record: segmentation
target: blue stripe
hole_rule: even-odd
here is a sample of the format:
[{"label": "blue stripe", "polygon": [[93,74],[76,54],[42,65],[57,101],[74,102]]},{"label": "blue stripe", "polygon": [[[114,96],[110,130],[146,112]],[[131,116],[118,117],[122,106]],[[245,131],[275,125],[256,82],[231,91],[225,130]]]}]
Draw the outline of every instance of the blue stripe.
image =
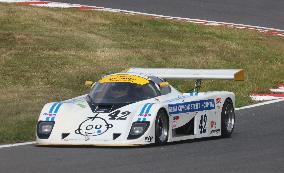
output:
[{"label": "blue stripe", "polygon": [[146,108],[150,103],[146,103],[143,107],[140,113],[140,115],[143,115]]},{"label": "blue stripe", "polygon": [[49,118],[51,117],[46,117],[46,121],[49,121]]},{"label": "blue stripe", "polygon": [[142,121],[146,121],[146,117],[145,119],[144,117]]},{"label": "blue stripe", "polygon": [[60,107],[61,107],[62,103],[63,102],[60,102],[55,109],[54,114],[57,114]]},{"label": "blue stripe", "polygon": [[149,114],[149,112],[153,104],[153,103],[149,105],[145,113],[145,114]]},{"label": "blue stripe", "polygon": [[138,118],[138,121],[141,121],[141,118]]},{"label": "blue stripe", "polygon": [[49,120],[52,121],[56,120],[55,119],[55,117],[53,117]]},{"label": "blue stripe", "polygon": [[50,109],[49,112],[51,115],[55,107],[58,103],[56,102],[54,103],[53,104]]}]

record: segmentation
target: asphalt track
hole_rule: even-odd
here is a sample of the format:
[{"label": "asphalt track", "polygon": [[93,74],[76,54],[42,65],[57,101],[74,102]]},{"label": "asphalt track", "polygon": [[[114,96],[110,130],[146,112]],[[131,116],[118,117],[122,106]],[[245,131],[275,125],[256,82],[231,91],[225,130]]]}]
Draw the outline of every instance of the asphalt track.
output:
[{"label": "asphalt track", "polygon": [[99,6],[110,8],[120,9],[127,10],[131,10],[139,12],[152,13],[156,14],[172,16],[177,17],[184,17],[196,19],[211,20],[221,22],[228,22],[241,24],[254,25],[266,27],[270,27],[280,29],[284,29],[284,0],[51,0],[51,1],[72,3],[73,4],[77,4]]},{"label": "asphalt track", "polygon": [[52,173],[56,172],[69,173],[76,173],[80,172],[85,173],[97,173],[101,172],[108,173],[136,173],[145,172],[149,173],[153,172],[157,173],[161,172],[192,172],[201,173],[205,172],[216,173],[224,172],[229,173],[234,172],[247,173],[268,173],[266,172],[280,173],[284,173],[284,101],[276,103],[237,111],[236,122],[237,120],[236,128],[231,138],[220,138],[200,140],[192,140],[172,144],[160,147],[154,146],[135,148],[61,148],[37,147],[33,145],[20,146],[0,149],[0,173],[14,173],[18,172],[25,173],[32,173],[36,172],[45,173]]}]

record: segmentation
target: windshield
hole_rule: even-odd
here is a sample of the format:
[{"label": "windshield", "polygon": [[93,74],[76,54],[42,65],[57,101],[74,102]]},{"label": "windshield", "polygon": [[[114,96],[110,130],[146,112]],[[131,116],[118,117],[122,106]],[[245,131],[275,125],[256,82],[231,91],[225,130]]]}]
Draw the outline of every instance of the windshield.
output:
[{"label": "windshield", "polygon": [[89,95],[93,103],[130,103],[139,101],[155,97],[159,95],[158,91],[157,90],[153,84],[153,82],[151,82],[147,84],[142,85],[126,82],[109,82],[103,83],[97,82],[93,88]]}]

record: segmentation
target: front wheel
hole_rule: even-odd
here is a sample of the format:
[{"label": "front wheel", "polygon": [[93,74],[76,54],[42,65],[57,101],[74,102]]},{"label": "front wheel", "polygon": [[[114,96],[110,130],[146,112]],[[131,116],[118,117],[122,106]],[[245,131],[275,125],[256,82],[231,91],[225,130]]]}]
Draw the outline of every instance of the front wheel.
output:
[{"label": "front wheel", "polygon": [[168,138],[169,124],[169,122],[167,114],[164,110],[160,110],[157,114],[157,116],[155,122],[155,143],[158,145],[163,145],[167,142]]},{"label": "front wheel", "polygon": [[235,118],[234,107],[232,101],[230,99],[226,99],[223,106],[221,116],[221,129],[222,137],[230,137],[234,129],[235,122]]}]

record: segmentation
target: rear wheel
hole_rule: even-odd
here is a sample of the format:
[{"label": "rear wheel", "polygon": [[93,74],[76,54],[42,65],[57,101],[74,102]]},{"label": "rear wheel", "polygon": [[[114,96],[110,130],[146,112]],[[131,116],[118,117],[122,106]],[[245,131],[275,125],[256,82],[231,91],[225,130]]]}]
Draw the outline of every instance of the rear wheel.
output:
[{"label": "rear wheel", "polygon": [[226,99],[223,106],[221,116],[221,129],[222,137],[230,137],[234,129],[235,122],[235,118],[234,107],[232,102],[231,99]]},{"label": "rear wheel", "polygon": [[169,121],[168,118],[167,114],[164,110],[160,110],[157,114],[156,120],[155,123],[155,143],[158,145],[163,145],[167,142],[168,138]]}]

